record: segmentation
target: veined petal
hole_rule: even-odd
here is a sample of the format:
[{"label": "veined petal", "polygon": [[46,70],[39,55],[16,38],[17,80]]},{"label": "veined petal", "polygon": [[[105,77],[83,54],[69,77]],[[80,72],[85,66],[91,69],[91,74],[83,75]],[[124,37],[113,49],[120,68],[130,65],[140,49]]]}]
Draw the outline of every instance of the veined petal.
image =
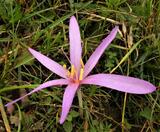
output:
[{"label": "veined petal", "polygon": [[135,78],[133,77],[129,77],[120,75],[110,74],[95,74],[97,75],[92,75],[85,78],[82,82],[82,84],[92,84],[102,86],[116,90],[129,93],[138,94],[147,94],[152,92],[156,90],[156,87],[150,83],[144,80]]},{"label": "veined petal", "polygon": [[34,50],[30,48],[28,49],[33,56],[42,64],[51,71],[64,78],[67,78],[67,70],[62,66],[56,62],[52,60],[46,56],[42,54],[41,53]]},{"label": "veined petal", "polygon": [[68,80],[64,79],[56,79],[58,80],[54,80],[46,82],[40,85],[36,88],[27,94],[9,103],[4,106],[8,106],[11,105],[24,98],[27,96],[32,94],[43,89],[51,86],[60,85],[67,85],[69,83]]},{"label": "veined petal", "polygon": [[79,84],[73,83],[72,83],[68,85],[65,90],[63,97],[62,110],[60,120],[60,124],[63,124],[68,114],[73,101],[73,99],[78,88]]},{"label": "veined petal", "polygon": [[84,78],[88,75],[95,66],[103,53],[108,46],[116,36],[118,30],[118,26],[116,26],[105,39],[103,39],[101,43],[96,49],[90,57],[88,61],[86,63],[84,69]]},{"label": "veined petal", "polygon": [[69,32],[70,48],[70,60],[72,65],[74,65],[78,73],[79,73],[80,69],[80,62],[82,53],[81,40],[80,34],[79,27],[78,23],[75,17],[73,15],[70,20],[69,28]]}]

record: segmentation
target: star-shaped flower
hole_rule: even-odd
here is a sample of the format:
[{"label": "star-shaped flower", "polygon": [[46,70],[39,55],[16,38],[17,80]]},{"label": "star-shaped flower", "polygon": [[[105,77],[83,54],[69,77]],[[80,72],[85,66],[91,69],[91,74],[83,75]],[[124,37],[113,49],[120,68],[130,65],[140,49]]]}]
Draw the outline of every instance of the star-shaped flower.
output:
[{"label": "star-shaped flower", "polygon": [[131,77],[124,76],[122,75],[108,74],[100,73],[102,74],[88,75],[95,66],[103,53],[108,46],[116,36],[116,35],[118,31],[118,26],[115,27],[110,33],[101,43],[96,49],[90,57],[86,64],[84,65],[81,58],[82,56],[81,38],[80,35],[79,27],[75,17],[73,15],[70,20],[69,28],[70,50],[70,55],[71,71],[67,70],[66,66],[62,66],[49,58],[38,52],[30,48],[29,49],[30,53],[42,64],[51,71],[63,78],[55,80],[52,80],[44,83],[40,85],[36,88],[24,96],[21,97],[5,105],[8,106],[16,102],[33,93],[43,89],[49,87],[57,85],[67,85],[63,97],[62,110],[60,120],[60,124],[62,124],[65,120],[68,114],[74,98],[76,92],[80,86],[80,85],[85,84],[90,84],[97,85],[116,90],[129,93],[138,94],[145,94],[150,93],[156,90],[156,87],[150,83],[146,81],[139,79]]}]

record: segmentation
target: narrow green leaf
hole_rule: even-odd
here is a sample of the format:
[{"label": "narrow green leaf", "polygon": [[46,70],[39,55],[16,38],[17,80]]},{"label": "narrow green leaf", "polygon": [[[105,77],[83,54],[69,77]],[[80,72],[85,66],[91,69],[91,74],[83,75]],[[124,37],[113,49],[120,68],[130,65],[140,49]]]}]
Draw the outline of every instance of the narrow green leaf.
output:
[{"label": "narrow green leaf", "polygon": [[0,109],[3,121],[4,121],[4,124],[7,132],[11,132],[11,130],[8,119],[7,118],[6,112],[5,112],[4,108],[1,97],[0,98]]}]

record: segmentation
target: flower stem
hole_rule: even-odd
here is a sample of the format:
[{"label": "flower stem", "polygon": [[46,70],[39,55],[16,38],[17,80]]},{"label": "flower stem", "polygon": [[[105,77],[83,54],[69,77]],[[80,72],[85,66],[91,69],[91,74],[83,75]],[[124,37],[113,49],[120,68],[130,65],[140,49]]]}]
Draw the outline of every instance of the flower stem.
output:
[{"label": "flower stem", "polygon": [[80,114],[81,119],[83,116],[83,105],[82,94],[81,89],[78,89],[77,93],[78,95],[79,106],[80,110],[79,108]]},{"label": "flower stem", "polygon": [[125,111],[126,105],[127,93],[125,93],[123,105],[122,118],[122,132],[124,132],[125,128]]}]

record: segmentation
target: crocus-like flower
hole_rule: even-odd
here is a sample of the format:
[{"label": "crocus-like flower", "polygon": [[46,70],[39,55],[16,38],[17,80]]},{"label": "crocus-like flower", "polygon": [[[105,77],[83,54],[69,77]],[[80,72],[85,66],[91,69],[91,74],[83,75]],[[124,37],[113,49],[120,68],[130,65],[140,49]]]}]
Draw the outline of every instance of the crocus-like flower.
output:
[{"label": "crocus-like flower", "polygon": [[69,112],[74,97],[76,92],[80,86],[80,85],[85,84],[90,84],[97,85],[105,87],[124,92],[136,94],[146,94],[155,91],[156,87],[150,83],[146,81],[139,79],[131,77],[124,76],[122,75],[108,74],[100,73],[102,74],[89,75],[89,74],[94,67],[105,50],[115,37],[118,31],[118,26],[115,27],[110,33],[101,43],[96,49],[90,57],[86,64],[84,65],[82,61],[82,53],[81,40],[79,28],[78,24],[75,17],[73,15],[70,20],[69,28],[70,50],[70,55],[71,71],[67,70],[66,66],[62,66],[49,58],[38,52],[30,48],[29,49],[30,53],[42,64],[51,71],[63,78],[55,80],[52,80],[44,83],[40,85],[29,93],[5,105],[8,106],[16,102],[33,93],[43,89],[49,87],[57,85],[67,85],[63,97],[62,110],[60,120],[60,124],[62,124],[65,120]]}]

